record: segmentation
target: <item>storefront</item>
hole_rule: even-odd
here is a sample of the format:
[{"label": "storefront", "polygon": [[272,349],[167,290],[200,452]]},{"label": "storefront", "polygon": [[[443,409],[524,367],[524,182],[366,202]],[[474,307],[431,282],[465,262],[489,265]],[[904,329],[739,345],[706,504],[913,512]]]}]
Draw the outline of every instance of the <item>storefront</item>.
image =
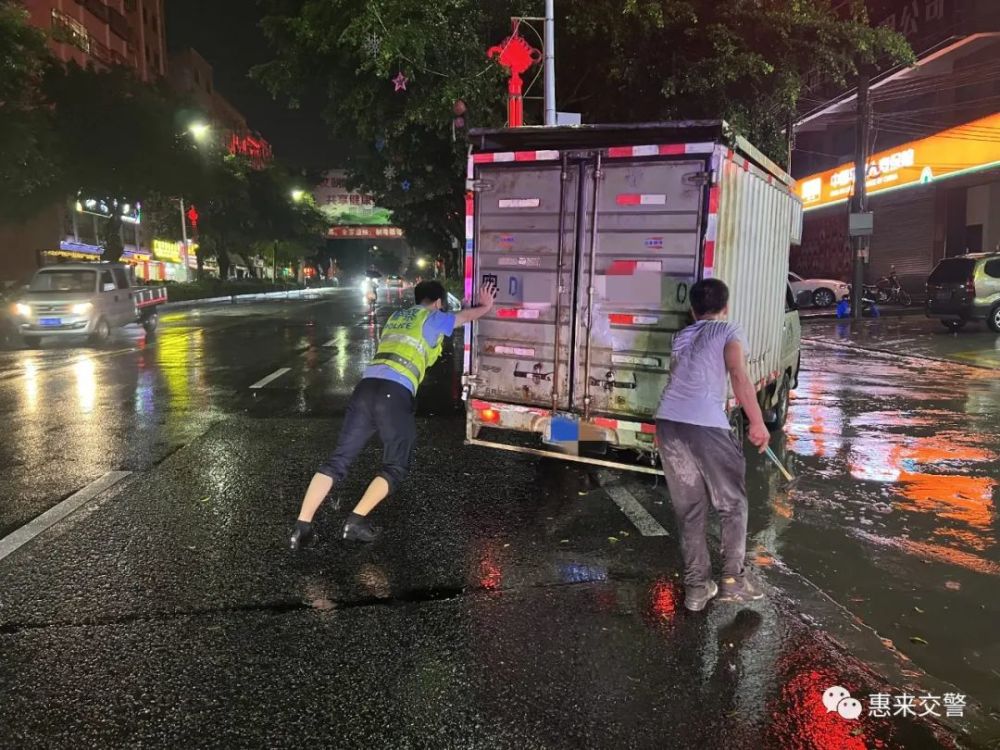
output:
[{"label": "storefront", "polygon": [[[931,269],[943,256],[1000,249],[1000,139],[983,135],[1000,132],[1000,113],[874,154],[869,162],[866,183],[874,224],[867,274],[870,280],[885,275],[893,265],[902,282],[913,289],[922,287]],[[852,255],[847,230],[849,203],[854,184],[854,165],[849,163],[799,180],[797,189],[805,208],[803,244],[791,251],[790,267],[802,276],[851,278]]]},{"label": "storefront", "polygon": [[189,279],[188,257],[195,254],[197,247],[195,243],[188,243],[187,247],[183,242],[174,242],[154,239],[152,245],[152,253],[155,260],[158,264],[158,280],[163,281],[185,282]]}]

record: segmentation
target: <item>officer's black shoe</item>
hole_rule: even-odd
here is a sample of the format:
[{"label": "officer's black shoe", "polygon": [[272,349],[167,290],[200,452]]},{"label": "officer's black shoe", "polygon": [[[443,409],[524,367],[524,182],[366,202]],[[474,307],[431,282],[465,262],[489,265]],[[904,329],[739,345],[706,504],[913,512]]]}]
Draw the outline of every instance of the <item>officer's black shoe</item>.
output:
[{"label": "officer's black shoe", "polygon": [[298,522],[292,533],[289,544],[290,550],[294,552],[314,546],[318,539],[318,535],[313,529],[311,523]]},{"label": "officer's black shoe", "polygon": [[343,528],[342,539],[347,542],[369,544],[377,540],[382,535],[382,528],[377,526],[372,525],[368,519],[355,513],[351,513],[346,522]]}]

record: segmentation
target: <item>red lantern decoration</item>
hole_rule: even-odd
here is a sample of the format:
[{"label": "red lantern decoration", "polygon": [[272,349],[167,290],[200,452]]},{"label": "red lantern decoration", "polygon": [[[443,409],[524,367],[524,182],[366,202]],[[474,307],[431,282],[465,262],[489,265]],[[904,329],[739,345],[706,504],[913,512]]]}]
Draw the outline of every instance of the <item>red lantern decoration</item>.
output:
[{"label": "red lantern decoration", "polygon": [[510,76],[508,87],[508,126],[513,127],[521,127],[523,123],[523,81],[521,77],[525,71],[542,60],[542,51],[532,47],[524,38],[519,35],[516,24],[513,33],[501,44],[490,48],[487,52],[487,57],[496,58],[499,63],[507,69]]},{"label": "red lantern decoration", "polygon": [[191,205],[186,214],[187,218],[190,223],[192,228],[197,229],[198,223],[200,216],[196,209],[194,205]]}]

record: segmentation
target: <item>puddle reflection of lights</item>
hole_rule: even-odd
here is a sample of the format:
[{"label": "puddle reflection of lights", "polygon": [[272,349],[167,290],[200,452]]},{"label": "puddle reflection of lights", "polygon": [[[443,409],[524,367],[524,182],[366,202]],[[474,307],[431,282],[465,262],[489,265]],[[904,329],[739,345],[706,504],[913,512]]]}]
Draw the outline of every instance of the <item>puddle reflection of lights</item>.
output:
[{"label": "puddle reflection of lights", "polygon": [[83,414],[88,414],[93,411],[96,400],[96,382],[95,375],[96,369],[94,361],[88,356],[82,356],[74,365],[76,380],[77,394],[80,410]]},{"label": "puddle reflection of lights", "polygon": [[38,394],[38,365],[32,360],[28,360],[24,362],[25,375],[24,382],[25,408],[32,413],[37,410]]}]

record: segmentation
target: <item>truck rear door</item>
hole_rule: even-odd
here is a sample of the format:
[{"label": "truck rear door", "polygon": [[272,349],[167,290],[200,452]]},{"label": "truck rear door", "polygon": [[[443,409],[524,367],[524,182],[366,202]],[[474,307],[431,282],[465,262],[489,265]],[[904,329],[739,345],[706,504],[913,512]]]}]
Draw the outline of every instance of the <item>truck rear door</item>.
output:
[{"label": "truck rear door", "polygon": [[497,284],[498,294],[492,314],[478,322],[470,388],[472,397],[565,410],[569,405],[572,329],[573,282],[576,270],[574,253],[580,170],[560,160],[477,164],[476,169],[477,191],[475,224],[477,286],[487,281]]},{"label": "truck rear door", "polygon": [[696,157],[678,161],[632,158],[606,158],[586,165],[587,201],[598,208],[596,214],[588,208],[586,233],[582,240],[576,283],[577,306],[573,331],[575,357],[573,391],[573,409],[589,417],[596,415],[651,418],[665,385],[673,335],[687,324],[689,307],[688,290],[699,274],[707,161]]}]

